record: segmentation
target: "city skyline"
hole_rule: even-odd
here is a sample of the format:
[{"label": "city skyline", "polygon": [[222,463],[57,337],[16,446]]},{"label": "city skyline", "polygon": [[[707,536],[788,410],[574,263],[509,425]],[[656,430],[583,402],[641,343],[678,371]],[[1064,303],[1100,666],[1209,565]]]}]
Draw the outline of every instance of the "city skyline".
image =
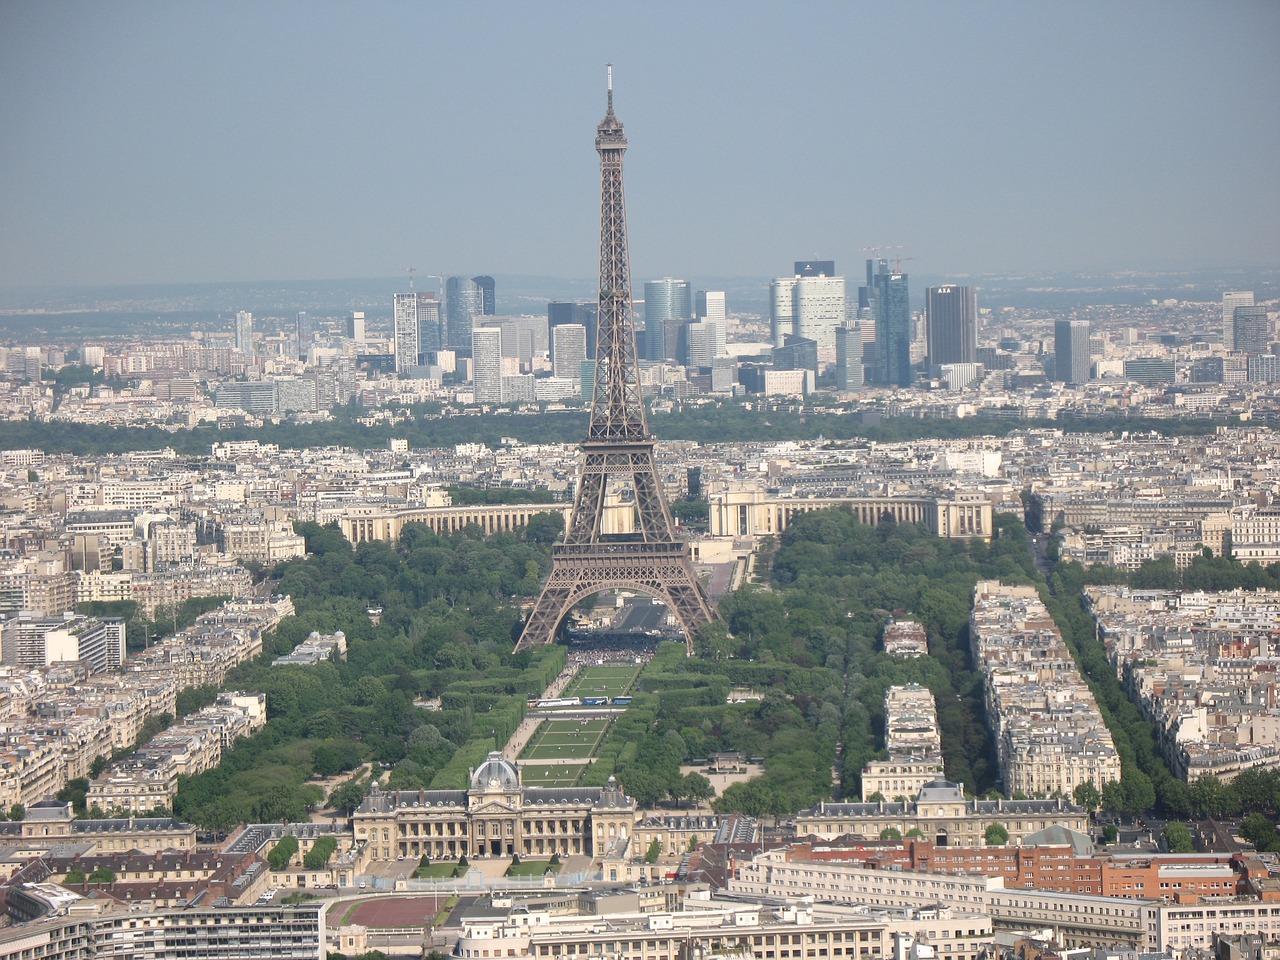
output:
[{"label": "city skyline", "polygon": [[[0,165],[0,287],[388,276],[414,262],[441,271],[588,277],[597,248],[592,201],[578,186],[590,168],[574,151],[574,131],[593,121],[604,59],[615,62],[616,89],[640,145],[632,162],[634,276],[774,275],[779,259],[811,254],[854,265],[871,245],[916,259],[915,272],[956,277],[1004,271],[1264,266],[1280,257],[1280,190],[1266,165],[1280,139],[1266,102],[1280,68],[1268,46],[1280,32],[1280,9],[1258,1],[1219,5],[1134,3],[1122,19],[1101,3],[1044,8],[1007,3],[903,5],[886,25],[870,7],[818,3],[795,9],[793,28],[805,42],[778,46],[778,9],[761,4],[678,7],[682,30],[668,29],[675,6],[582,12],[570,4],[486,9],[379,4],[370,12],[327,7],[323,18],[298,5],[173,8],[149,3],[51,8],[6,5],[0,75],[17,95],[0,107],[7,136]],[[485,57],[447,37],[474,34],[484,16]],[[785,143],[768,133],[785,119]],[[1243,136],[1250,149],[1221,150]],[[450,135],[471,123],[475,137]],[[501,144],[483,134],[502,126]]]}]

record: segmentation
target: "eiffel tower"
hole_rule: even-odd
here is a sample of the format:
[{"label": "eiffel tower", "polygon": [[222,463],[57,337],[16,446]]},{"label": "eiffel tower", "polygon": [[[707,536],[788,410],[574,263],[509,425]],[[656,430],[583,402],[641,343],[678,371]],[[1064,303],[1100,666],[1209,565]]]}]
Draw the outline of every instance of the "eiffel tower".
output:
[{"label": "eiffel tower", "polygon": [[[639,378],[632,311],[622,169],[627,140],[613,109],[612,72],[609,66],[607,115],[597,128],[596,148],[601,158],[601,208],[598,330],[593,399],[587,439],[580,445],[584,458],[571,520],[563,542],[553,547],[552,570],[515,650],[552,641],[567,612],[579,601],[610,588],[633,589],[665,601],[680,623],[690,655],[697,628],[715,617],[693,570],[688,544],[674,536],[672,519],[654,465],[654,439],[648,431]],[[635,533],[609,534],[601,530],[610,479],[631,483],[635,521]]]}]

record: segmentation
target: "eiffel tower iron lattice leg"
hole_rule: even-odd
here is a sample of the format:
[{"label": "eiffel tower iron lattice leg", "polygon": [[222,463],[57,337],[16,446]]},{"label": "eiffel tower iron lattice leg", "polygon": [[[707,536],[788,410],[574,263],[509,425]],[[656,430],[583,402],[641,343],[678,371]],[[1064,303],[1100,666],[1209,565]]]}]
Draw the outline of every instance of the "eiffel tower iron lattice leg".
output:
[{"label": "eiffel tower iron lattice leg", "polygon": [[[598,127],[596,143],[602,170],[599,311],[594,390],[588,438],[581,446],[584,457],[572,517],[563,542],[553,548],[551,573],[518,641],[516,650],[553,641],[561,622],[576,603],[610,588],[634,589],[665,601],[679,622],[690,654],[697,629],[715,616],[694,572],[688,544],[677,538],[654,463],[654,440],[648,432],[640,386],[631,305],[628,252],[622,182],[622,157],[628,143],[613,110],[611,69],[606,117]],[[631,488],[636,532],[614,535],[603,531],[610,480]]]}]

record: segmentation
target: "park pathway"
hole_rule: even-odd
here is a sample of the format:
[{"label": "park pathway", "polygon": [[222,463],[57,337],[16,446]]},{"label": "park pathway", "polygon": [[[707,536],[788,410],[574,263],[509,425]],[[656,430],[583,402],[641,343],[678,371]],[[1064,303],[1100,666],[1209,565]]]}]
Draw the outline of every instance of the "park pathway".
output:
[{"label": "park pathway", "polygon": [[[503,758],[513,762],[518,758],[542,721],[542,717],[525,717],[511,736],[502,750]],[[578,673],[582,665],[576,662],[570,662],[555,679],[551,682],[542,695],[541,699],[550,699],[558,697]]]}]

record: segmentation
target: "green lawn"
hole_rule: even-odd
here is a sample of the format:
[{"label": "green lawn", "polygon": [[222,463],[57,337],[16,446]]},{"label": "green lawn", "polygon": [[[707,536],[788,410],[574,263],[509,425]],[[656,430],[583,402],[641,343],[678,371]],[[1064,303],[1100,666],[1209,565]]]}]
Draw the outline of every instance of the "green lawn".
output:
[{"label": "green lawn", "polygon": [[511,877],[542,877],[549,869],[553,874],[559,872],[560,868],[558,863],[554,864],[547,860],[525,860],[517,864],[513,863],[507,870],[504,876]]},{"label": "green lawn", "polygon": [[588,759],[594,755],[610,724],[610,718],[594,718],[587,720],[543,720],[521,754],[521,759],[529,760],[574,762]]},{"label": "green lawn", "polygon": [[577,785],[588,765],[584,763],[567,763],[563,764],[533,764],[522,766],[521,778],[524,786],[549,787],[564,787]]},{"label": "green lawn", "polygon": [[414,879],[430,879],[451,878],[458,867],[457,862],[447,861],[433,863],[416,869],[413,875]]},{"label": "green lawn", "polygon": [[624,695],[631,688],[641,669],[641,665],[635,664],[584,665],[561,695],[565,697],[593,697],[598,696],[611,697]]}]

